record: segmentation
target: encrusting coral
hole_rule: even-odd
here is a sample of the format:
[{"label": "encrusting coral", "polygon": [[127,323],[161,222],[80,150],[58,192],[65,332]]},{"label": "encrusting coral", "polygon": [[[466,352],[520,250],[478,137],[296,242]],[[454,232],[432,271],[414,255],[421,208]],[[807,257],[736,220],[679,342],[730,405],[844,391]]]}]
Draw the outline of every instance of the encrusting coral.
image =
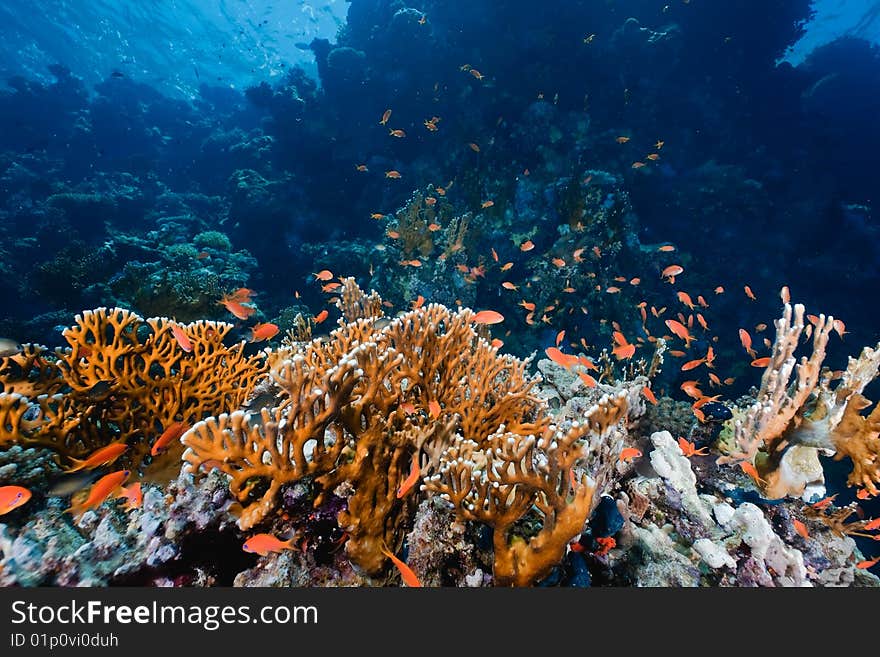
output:
[{"label": "encrusting coral", "polygon": [[846,371],[835,373],[823,367],[828,339],[835,326],[834,317],[821,315],[814,319],[812,330],[812,353],[797,360],[794,355],[804,328],[804,306],[785,304],[783,316],[776,321],[776,337],[756,401],[734,425],[734,450],[718,459],[719,464],[754,462],[763,481],[765,495],[772,498],[804,494],[805,489],[822,474],[817,454],[824,452],[838,460],[849,457],[854,465],[848,480],[849,485],[864,487],[872,495],[877,495],[880,481],[880,411],[876,408],[866,417],[860,413],[872,404],[860,393],[877,376],[880,365],[880,343],[875,348],[865,347],[857,359],[850,357]]},{"label": "encrusting coral", "polygon": [[[529,585],[546,574],[563,557],[567,543],[581,532],[592,507],[594,486],[587,476],[575,476],[574,465],[585,455],[584,438],[610,430],[627,414],[626,394],[605,397],[579,422],[569,422],[565,428],[556,427],[545,403],[530,392],[538,380],[527,375],[528,362],[498,352],[474,323],[474,311],[431,304],[389,319],[379,316],[378,296],[357,295],[354,280],[347,279],[339,305],[345,318],[329,336],[289,347],[284,358],[274,357],[270,375],[280,391],[280,403],[255,415],[239,411],[200,422],[184,435],[186,470],[198,476],[216,467],[230,478],[230,490],[238,502],[239,526],[248,530],[264,520],[277,504],[281,486],[308,476],[318,485],[316,507],[331,492],[344,491],[348,504],[338,515],[339,526],[347,533],[346,551],[350,559],[371,575],[380,573],[387,563],[383,546],[400,546],[420,496],[415,491],[441,494],[462,518],[484,521],[495,529],[495,583]],[[511,527],[533,509],[539,514],[540,530],[529,538],[511,536]],[[411,485],[417,475],[426,482],[420,489]]]},{"label": "encrusting coral", "polygon": [[[76,316],[75,324],[62,333],[69,347],[52,352],[28,344],[21,353],[0,361],[0,418],[0,446],[14,443],[49,446],[65,457],[79,457],[102,445],[122,439],[132,447],[126,459],[136,466],[150,450],[150,443],[174,422],[189,424],[217,411],[237,409],[251,392],[263,370],[262,358],[243,354],[244,342],[227,347],[223,342],[233,326],[222,322],[200,321],[180,325],[166,318],[143,319],[129,310],[98,308]],[[187,350],[177,338],[175,328],[186,338]]]}]

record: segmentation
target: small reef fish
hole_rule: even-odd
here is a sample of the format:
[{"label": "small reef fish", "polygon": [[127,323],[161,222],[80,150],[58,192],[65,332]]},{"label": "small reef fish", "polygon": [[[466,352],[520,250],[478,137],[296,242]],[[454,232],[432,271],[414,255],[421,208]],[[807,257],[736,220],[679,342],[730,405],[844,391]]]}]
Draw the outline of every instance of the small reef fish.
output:
[{"label": "small reef fish", "polygon": [[386,125],[392,114],[392,110],[390,109],[386,109],[382,116],[380,121],[379,124],[384,126],[385,125]]},{"label": "small reef fish", "polygon": [[652,390],[649,387],[645,386],[642,389],[642,393],[648,401],[654,405],[658,405],[658,401]]},{"label": "small reef fish", "polygon": [[[327,281],[332,280],[333,274],[331,270],[325,269],[312,274],[317,281]],[[374,218],[380,218],[385,215],[381,215],[375,216],[374,214]]]},{"label": "small reef fish", "polygon": [[573,355],[565,354],[559,349],[556,347],[549,347],[545,349],[545,354],[555,363],[567,369],[569,369],[579,362],[577,357]]},{"label": "small reef fish", "polygon": [[794,528],[797,533],[805,539],[809,539],[810,537],[808,529],[805,524],[801,520],[793,519],[792,523]]},{"label": "small reef fish", "polygon": [[181,422],[174,422],[167,427],[153,445],[150,454],[154,457],[165,451],[172,442],[179,439],[188,429],[188,424]]},{"label": "small reef fish", "polygon": [[88,495],[84,501],[79,503],[74,503],[65,511],[77,516],[85,511],[96,508],[102,504],[107,498],[118,490],[131,474],[130,470],[122,470],[105,475],[92,486]]},{"label": "small reef fish", "polygon": [[685,341],[685,347],[686,349],[690,348],[690,345],[695,339],[689,332],[687,328],[680,322],[674,319],[665,320],[665,324],[674,335]]},{"label": "small reef fish", "polygon": [[417,452],[413,454],[411,465],[410,473],[400,485],[396,493],[396,497],[400,499],[406,495],[413,487],[418,480],[420,476],[419,454]]},{"label": "small reef fish", "polygon": [[744,291],[747,297],[755,302],[756,298],[749,285],[744,285]]},{"label": "small reef fish", "polygon": [[326,320],[329,315],[329,310],[324,309],[315,316],[314,319],[315,324],[319,324]]},{"label": "small reef fish", "polygon": [[739,334],[740,340],[743,347],[746,351],[753,359],[756,357],[756,353],[752,347],[752,339],[749,333],[745,329],[739,328]]},{"label": "small reef fish", "polygon": [[270,553],[277,553],[285,550],[296,549],[294,543],[294,538],[283,541],[270,534],[265,533],[261,533],[248,538],[242,546],[243,551],[261,556],[266,556]]},{"label": "small reef fish", "polygon": [[620,144],[624,144],[630,141],[631,138],[628,136],[618,136],[615,140],[616,142]]},{"label": "small reef fish", "polygon": [[193,347],[191,340],[189,338],[183,329],[175,322],[171,322],[171,329],[177,343],[184,352],[191,352]]},{"label": "small reef fish", "polygon": [[680,265],[674,264],[666,267],[661,273],[661,278],[667,279],[670,284],[674,284],[676,276],[680,275],[684,272],[684,268]]},{"label": "small reef fish", "polygon": [[496,324],[504,321],[504,316],[500,313],[490,310],[485,310],[478,312],[473,316],[472,321],[479,324]]},{"label": "small reef fish", "polygon": [[689,441],[682,437],[678,437],[678,444],[684,456],[688,458],[697,455],[706,455],[706,447],[696,449],[694,443]]},{"label": "small reef fish", "polygon": [[750,366],[758,368],[766,368],[769,364],[772,358],[768,357],[761,357],[763,358],[758,358],[751,361]]},{"label": "small reef fish", "polygon": [[534,244],[531,240],[527,240],[520,245],[520,250],[524,252],[530,251],[535,248]]},{"label": "small reef fish", "polygon": [[128,449],[128,445],[123,442],[116,442],[98,449],[86,458],[81,460],[70,458],[74,465],[64,471],[67,473],[72,473],[84,470],[90,470],[102,466],[111,464]]},{"label": "small reef fish", "polygon": [[429,416],[434,419],[436,419],[440,416],[441,410],[440,404],[435,400],[431,400],[428,404]]},{"label": "small reef fish", "polygon": [[406,136],[405,130],[401,129],[392,129],[390,130],[389,131],[389,135],[398,138],[402,138]]},{"label": "small reef fish", "polygon": [[390,559],[398,569],[405,584],[409,587],[422,587],[422,585],[413,571],[401,560],[392,553],[383,541],[381,548],[382,553]]},{"label": "small reef fish", "polygon": [[389,170],[385,172],[385,177],[391,179],[400,179],[402,176],[400,172],[396,170]]},{"label": "small reef fish", "polygon": [[250,342],[258,342],[266,340],[270,340],[277,335],[280,329],[275,323],[259,323],[252,327],[252,333]]},{"label": "small reef fish", "polygon": [[0,487],[0,516],[4,515],[23,505],[29,501],[32,495],[29,489],[19,486],[12,485]]},{"label": "small reef fish", "polygon": [[137,482],[127,487],[123,486],[117,498],[126,500],[125,510],[128,511],[136,509],[141,507],[143,502],[143,495],[141,483]]}]

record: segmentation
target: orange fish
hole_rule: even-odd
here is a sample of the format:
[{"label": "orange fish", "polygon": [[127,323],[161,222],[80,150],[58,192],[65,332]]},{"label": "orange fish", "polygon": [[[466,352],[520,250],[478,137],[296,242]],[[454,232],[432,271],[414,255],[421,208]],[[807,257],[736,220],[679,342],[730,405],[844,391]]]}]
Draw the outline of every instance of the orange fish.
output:
[{"label": "orange fish", "polygon": [[143,497],[141,482],[137,482],[127,487],[123,486],[116,498],[122,498],[126,499],[125,511],[129,511],[138,508],[142,507]]},{"label": "orange fish", "polygon": [[872,496],[867,489],[861,488],[856,493],[856,497],[861,500],[866,500],[871,498]]},{"label": "orange fish", "polygon": [[401,402],[399,406],[406,413],[410,415],[416,414],[416,408],[412,403],[408,402]]},{"label": "orange fish", "polygon": [[714,290],[715,295],[719,294],[723,294],[724,292],[724,287],[722,286],[717,286]]},{"label": "orange fish", "polygon": [[658,401],[652,390],[648,386],[644,386],[641,391],[647,400],[654,405],[658,405]]},{"label": "orange fish", "polygon": [[680,322],[674,319],[665,320],[666,325],[676,336],[685,341],[685,347],[686,349],[690,347],[690,343],[696,339],[692,336],[691,336],[687,328]]},{"label": "orange fish", "polygon": [[623,144],[628,142],[631,138],[627,136],[618,136],[615,141],[620,144]]},{"label": "orange fish", "polygon": [[505,272],[512,268],[515,264],[512,262],[508,262],[501,266],[500,271]]},{"label": "orange fish", "polygon": [[680,385],[680,389],[684,391],[689,397],[696,399],[703,397],[703,393],[702,392],[697,385],[698,381],[686,381]]},{"label": "orange fish", "polygon": [[317,273],[313,273],[315,280],[324,281],[328,281],[333,278],[333,274],[330,270],[324,269]]},{"label": "orange fish", "polygon": [[861,561],[855,565],[859,569],[867,569],[872,567],[877,564],[880,560],[880,556],[873,559]]},{"label": "orange fish", "polygon": [[256,312],[255,308],[230,299],[226,299],[219,302],[222,305],[234,316],[239,319],[244,320]]},{"label": "orange fish", "polygon": [[698,322],[705,332],[706,331],[708,330],[708,326],[707,322],[704,317],[701,313],[697,313],[697,318]]},{"label": "orange fish", "polygon": [[843,321],[839,319],[834,319],[832,323],[833,330],[838,334],[841,339],[847,332],[845,329],[845,325]]},{"label": "orange fish", "polygon": [[402,176],[400,172],[396,170],[389,170],[385,172],[385,176],[386,178],[395,179],[400,179]]},{"label": "orange fish", "polygon": [[672,245],[662,245],[664,246],[660,246],[657,250],[660,252],[672,252],[676,250],[676,247]]},{"label": "orange fish", "polygon": [[804,523],[797,519],[793,519],[792,523],[795,531],[805,539],[809,539],[810,537],[808,529]]},{"label": "orange fish", "polygon": [[175,339],[180,347],[185,352],[191,352],[193,347],[192,343],[182,328],[175,322],[171,322],[170,326]]},{"label": "orange fish", "polygon": [[315,316],[314,319],[315,324],[319,324],[326,320],[329,315],[328,309],[324,309]]},{"label": "orange fish", "polygon": [[752,358],[754,359],[756,355],[755,351],[752,348],[752,340],[750,334],[745,329],[739,328],[739,336],[743,347]]},{"label": "orange fish", "polygon": [[756,300],[756,298],[751,289],[748,285],[745,285],[743,289],[747,297],[752,300]]},{"label": "orange fish", "polygon": [[385,215],[381,213],[373,213],[370,215],[372,219],[379,220],[385,217]]},{"label": "orange fish", "polygon": [[695,308],[690,296],[687,293],[682,291],[678,291],[677,294],[678,299],[681,303],[687,307],[692,310]]},{"label": "orange fish", "polygon": [[277,335],[280,329],[275,323],[258,323],[252,327],[251,342],[257,342],[265,340],[270,340]]},{"label": "orange fish", "polygon": [[496,324],[504,321],[504,316],[496,311],[488,310],[484,310],[477,313],[473,316],[472,321],[479,324]]},{"label": "orange fish", "polygon": [[0,516],[4,515],[23,505],[28,502],[32,495],[29,489],[19,486],[12,485],[0,487]]},{"label": "orange fish", "polygon": [[74,515],[78,515],[87,510],[95,508],[101,505],[108,497],[119,489],[125,481],[131,474],[129,470],[120,470],[106,475],[97,481],[91,488],[87,497],[84,502],[72,504],[72,506],[64,511]]},{"label": "orange fish", "polygon": [[478,80],[482,80],[484,77],[477,69],[471,68],[469,71],[470,74]]},{"label": "orange fish", "polygon": [[545,349],[545,353],[552,361],[565,368],[568,369],[579,363],[578,362],[578,358],[574,355],[566,354],[556,347],[549,347]]},{"label": "orange fish", "polygon": [[481,152],[480,151],[480,147],[475,143],[469,143],[468,145],[471,150],[477,153]]},{"label": "orange fish", "polygon": [[402,579],[408,587],[420,587],[422,586],[418,578],[412,570],[401,560],[397,557],[388,549],[387,545],[383,542],[381,549],[382,553],[389,557],[401,574]]},{"label": "orange fish", "polygon": [[413,454],[411,465],[410,473],[400,485],[395,496],[399,499],[405,496],[413,487],[420,477],[419,453],[417,452]]},{"label": "orange fish", "polygon": [[321,286],[322,292],[328,293],[334,291],[342,286],[340,282],[332,282]]},{"label": "orange fish", "polygon": [[706,455],[706,447],[696,449],[694,443],[689,441],[682,437],[678,437],[678,444],[684,456],[688,458],[697,455]]},{"label": "orange fish", "polygon": [[64,471],[70,473],[86,469],[90,470],[104,465],[108,465],[112,463],[129,448],[124,442],[115,442],[98,449],[86,458],[81,460],[71,458],[74,466]]},{"label": "orange fish", "polygon": [[834,500],[837,496],[837,494],[835,494],[824,498],[810,505],[814,508],[818,510],[823,510],[832,504]]},{"label": "orange fish", "polygon": [[442,227],[438,224],[433,222],[428,225],[428,229],[430,232],[434,232],[439,231]]},{"label": "orange fish", "polygon": [[356,165],[356,170],[360,172],[368,172],[368,168],[367,165],[363,164],[360,164]]},{"label": "orange fish", "polygon": [[249,537],[242,547],[243,551],[250,553],[266,556],[270,553],[277,553],[286,550],[295,549],[293,536],[285,542],[270,534],[262,533]]},{"label": "orange fish", "polygon": [[389,135],[398,138],[402,138],[406,136],[406,134],[404,130],[400,129],[392,129],[390,130],[389,131]]},{"label": "orange fish", "polygon": [[701,365],[707,361],[704,357],[699,359],[691,360],[682,365],[681,371],[686,371],[697,368]]},{"label": "orange fish", "polygon": [[172,442],[179,439],[187,429],[188,425],[182,422],[174,422],[167,427],[153,445],[151,449],[151,456],[156,456],[167,449]]},{"label": "orange fish", "polygon": [[520,245],[520,250],[524,252],[530,251],[530,250],[534,249],[535,245],[534,244],[531,240],[527,240]]},{"label": "orange fish", "polygon": [[511,282],[507,281],[505,281],[500,285],[504,288],[510,290],[517,290],[520,288],[519,287]]},{"label": "orange fish", "polygon": [[488,200],[481,203],[481,207],[482,209],[486,209],[491,207],[495,205],[493,200]]},{"label": "orange fish", "polygon": [[613,355],[619,360],[627,359],[631,358],[635,354],[636,346],[633,344],[626,344],[628,345],[623,345],[613,348],[612,351]]},{"label": "orange fish", "polygon": [[391,109],[387,109],[383,114],[381,119],[379,123],[381,124],[379,125],[386,125],[392,114],[392,110]]},{"label": "orange fish", "polygon": [[498,349],[499,349],[503,346],[504,342],[498,338],[494,338],[491,342],[490,344],[493,348]]},{"label": "orange fish", "polygon": [[435,400],[431,400],[428,404],[428,408],[430,417],[435,419],[439,417],[441,412],[441,408],[439,403]]},{"label": "orange fish", "polygon": [[566,261],[561,258],[556,257],[551,260],[552,264],[558,268],[561,268],[566,266]]},{"label": "orange fish", "polygon": [[880,529],[880,517],[869,522],[863,529],[866,531],[872,531]]},{"label": "orange fish", "polygon": [[640,284],[641,280],[639,277],[635,277],[629,280],[629,284],[633,286],[636,286]]},{"label": "orange fish", "polygon": [[519,305],[528,311],[533,312],[536,308],[534,303],[523,300],[520,301],[518,305]]},{"label": "orange fish", "polygon": [[656,161],[660,159],[660,158],[659,154],[653,153],[650,154],[646,156],[646,159],[653,161]]},{"label": "orange fish", "polygon": [[636,458],[642,457],[642,452],[635,448],[629,448],[624,448],[621,452],[619,456],[619,462],[629,462]]},{"label": "orange fish", "polygon": [[675,277],[683,273],[685,269],[680,265],[673,264],[666,267],[661,273],[661,278],[666,278],[670,284],[674,284],[675,280]]},{"label": "orange fish", "polygon": [[597,381],[593,377],[588,374],[584,372],[577,372],[578,376],[584,384],[588,387],[597,387]]},{"label": "orange fish", "polygon": [[619,287],[615,286],[610,286],[604,291],[609,294],[615,294],[620,292],[621,290]]},{"label": "orange fish", "polygon": [[635,161],[631,166],[632,169],[638,169],[642,168],[646,166],[644,162],[639,161]]},{"label": "orange fish", "polygon": [[764,368],[768,366],[771,360],[769,356],[756,359],[752,360],[750,364],[753,367],[760,368]]},{"label": "orange fish", "polygon": [[743,472],[753,479],[756,483],[760,483],[764,481],[759,477],[757,470],[754,465],[748,461],[744,461],[739,463],[739,465]]}]

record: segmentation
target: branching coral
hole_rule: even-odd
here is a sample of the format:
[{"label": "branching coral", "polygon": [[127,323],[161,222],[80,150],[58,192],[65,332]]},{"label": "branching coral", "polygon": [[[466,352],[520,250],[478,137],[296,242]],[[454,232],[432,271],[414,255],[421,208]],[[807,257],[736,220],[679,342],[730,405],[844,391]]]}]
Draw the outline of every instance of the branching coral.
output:
[{"label": "branching coral", "polygon": [[[174,422],[193,423],[205,416],[238,408],[251,391],[262,372],[261,358],[243,355],[243,342],[229,347],[222,343],[233,326],[225,323],[200,321],[185,325],[163,318],[144,319],[127,310],[99,308],[77,315],[75,324],[62,332],[69,347],[50,353],[30,347],[0,364],[3,388],[12,392],[0,393],[0,409],[5,421],[0,432],[0,445],[16,442],[44,444],[67,456],[79,456],[101,445],[121,439],[134,446],[128,457],[134,465],[149,451],[149,442]],[[189,351],[184,350],[173,333],[176,326],[192,345]],[[18,395],[19,389],[30,396]]]},{"label": "branching coral", "polygon": [[[528,585],[546,575],[563,557],[568,542],[581,532],[592,508],[595,484],[587,478],[576,479],[573,468],[587,453],[585,442],[590,436],[604,436],[625,416],[627,410],[626,393],[622,392],[614,397],[603,397],[587,414],[583,422],[575,422],[565,431],[553,425],[549,416],[542,413],[538,435],[509,432],[504,425],[480,442],[463,438],[443,453],[439,471],[426,482],[425,489],[441,494],[466,519],[484,522],[493,528],[496,582],[501,585]],[[511,536],[512,527],[533,508],[541,527],[530,537]]]},{"label": "branching coral", "polygon": [[[865,418],[860,413],[872,403],[860,394],[876,376],[880,367],[880,343],[875,348],[865,347],[858,358],[850,357],[847,369],[838,377],[823,366],[828,340],[835,323],[833,317],[821,315],[814,320],[812,354],[797,361],[794,355],[804,328],[804,306],[786,304],[782,318],[776,321],[776,338],[756,401],[734,425],[735,447],[731,453],[719,458],[719,463],[734,463],[754,460],[765,483],[765,495],[781,498],[787,494],[801,494],[808,481],[804,473],[815,469],[817,451],[835,454],[835,459],[852,458],[853,470],[849,478],[850,485],[863,486],[876,496],[880,479],[880,438],[880,412],[876,409]],[[805,448],[811,452],[812,459],[805,457]]]},{"label": "branching coral", "polygon": [[[348,538],[345,551],[367,573],[378,574],[387,563],[381,546],[399,546],[419,496],[399,489],[415,466],[428,483],[423,491],[444,493],[463,517],[487,522],[496,528],[496,578],[502,584],[532,583],[562,558],[567,541],[581,531],[591,506],[593,487],[587,480],[577,482],[571,468],[585,454],[583,438],[609,430],[627,412],[625,396],[606,398],[581,421],[562,431],[553,425],[547,406],[530,393],[536,381],[526,374],[527,362],[502,354],[474,329],[472,310],[453,311],[434,303],[390,320],[376,316],[378,297],[357,300],[353,281],[346,281],[346,305],[354,321],[344,322],[326,338],[289,348],[287,359],[275,359],[270,375],[280,391],[280,403],[257,418],[239,412],[200,422],[184,436],[186,469],[200,477],[206,469],[218,468],[230,477],[230,488],[240,507],[239,527],[248,530],[270,514],[283,484],[309,477],[318,485],[317,505],[333,490],[346,490],[347,506],[337,517]],[[541,518],[542,529],[526,542],[511,536],[511,526],[534,507]],[[476,464],[490,461],[499,465],[490,475]]]}]

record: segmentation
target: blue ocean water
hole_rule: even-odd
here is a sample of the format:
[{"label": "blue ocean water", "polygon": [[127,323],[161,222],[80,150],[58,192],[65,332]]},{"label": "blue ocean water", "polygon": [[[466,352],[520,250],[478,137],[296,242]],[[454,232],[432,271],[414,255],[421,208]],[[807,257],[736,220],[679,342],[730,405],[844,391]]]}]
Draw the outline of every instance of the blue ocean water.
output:
[{"label": "blue ocean water", "polygon": [[[331,0],[326,2],[39,0],[27,3],[0,0],[0,291],[9,302],[0,316],[0,336],[22,343],[61,344],[63,329],[85,308],[122,306],[147,316],[234,321],[234,338],[249,339],[257,321],[294,329],[297,313],[317,319],[316,333],[334,325],[337,278],[351,276],[382,293],[391,314],[430,301],[496,311],[506,319],[492,334],[520,358],[554,346],[594,354],[630,346],[641,355],[664,333],[673,347],[653,389],[684,403],[689,382],[731,404],[760,385],[760,359],[768,356],[783,287],[812,314],[840,318],[825,365],[833,372],[880,339],[880,231],[877,206],[880,189],[880,4],[863,0],[742,0],[720,3],[691,0],[548,0],[541,11],[523,0]],[[827,461],[828,487],[842,505],[855,500],[845,464]],[[243,287],[256,291],[253,317],[236,316],[222,300]],[[691,334],[684,344],[671,335],[671,319]],[[876,382],[863,391],[870,400],[880,396]]]}]

